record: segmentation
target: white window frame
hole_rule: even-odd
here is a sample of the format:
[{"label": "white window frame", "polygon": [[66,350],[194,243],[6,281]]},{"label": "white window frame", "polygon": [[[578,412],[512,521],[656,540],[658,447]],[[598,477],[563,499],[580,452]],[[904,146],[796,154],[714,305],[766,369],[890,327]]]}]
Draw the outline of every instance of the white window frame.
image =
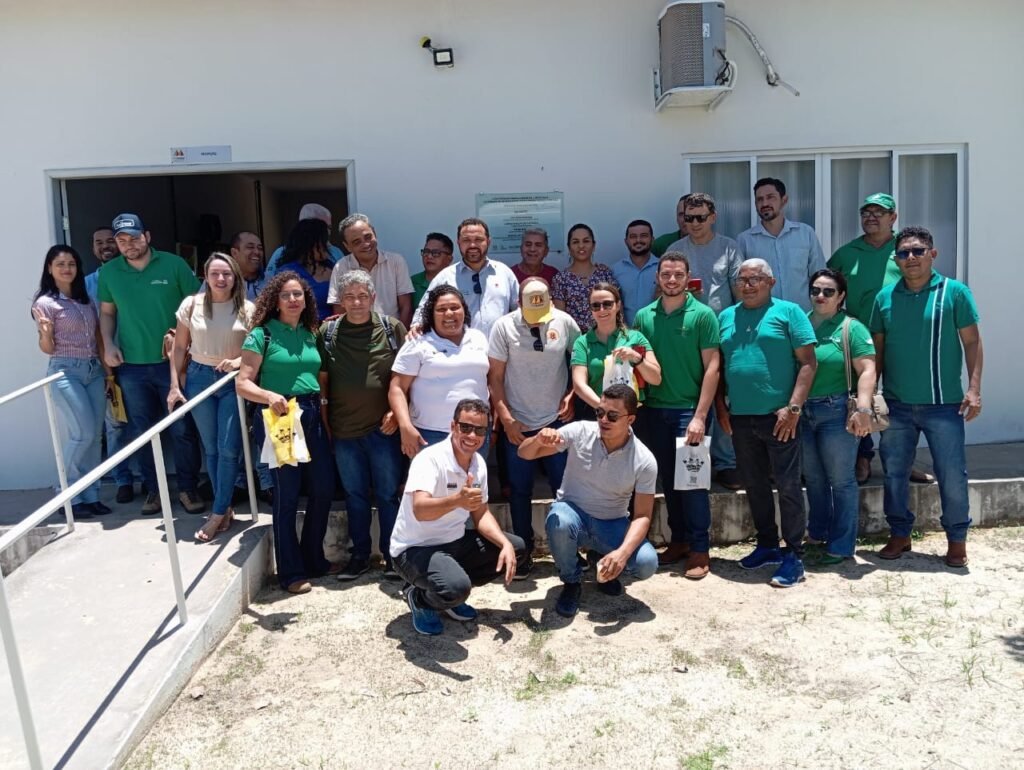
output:
[{"label": "white window frame", "polygon": [[[691,190],[691,167],[693,163],[705,164],[744,161],[749,164],[750,174],[749,186],[751,190],[758,177],[758,160],[769,160],[773,162],[814,160],[815,166],[815,219],[814,226],[825,254],[830,256],[838,244],[832,244],[831,211],[831,160],[836,159],[863,158],[886,158],[890,159],[891,189],[895,198],[899,193],[899,167],[902,156],[919,155],[955,155],[957,171],[956,216],[957,241],[956,246],[956,280],[966,281],[968,261],[967,246],[967,191],[966,164],[967,148],[965,144],[914,145],[816,148],[799,151],[789,150],[772,150],[745,152],[684,154],[683,190]],[[751,227],[758,221],[753,199],[751,194],[750,221]]]}]

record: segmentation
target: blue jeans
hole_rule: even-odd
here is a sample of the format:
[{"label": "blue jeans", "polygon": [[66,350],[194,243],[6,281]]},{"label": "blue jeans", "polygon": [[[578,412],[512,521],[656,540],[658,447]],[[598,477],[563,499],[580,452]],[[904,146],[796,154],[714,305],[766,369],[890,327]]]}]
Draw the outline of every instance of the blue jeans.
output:
[{"label": "blue jeans", "polygon": [[[545,521],[545,527],[551,552],[562,583],[580,583],[582,578],[582,568],[578,562],[578,548],[585,547],[605,555],[621,546],[631,522],[628,516],[610,520],[598,519],[591,516],[574,504],[564,501],[556,501],[551,507]],[[657,553],[649,541],[644,540],[629,558],[624,572],[638,580],[648,579],[655,574],[658,566]]]},{"label": "blue jeans", "polygon": [[[278,580],[282,588],[286,588],[292,583],[325,574],[330,565],[325,556],[323,547],[334,490],[334,470],[331,446],[320,416],[320,394],[295,397],[302,410],[301,422],[311,461],[294,466],[286,465],[271,469],[275,487],[273,503],[273,527],[275,556]],[[296,532],[299,495],[304,481],[306,486],[307,500],[301,538]],[[255,424],[258,441],[262,447],[266,433],[261,414]]]},{"label": "blue jeans", "polygon": [[[167,395],[170,385],[169,367],[167,361],[156,364],[123,364],[117,369],[131,429],[135,437],[140,436],[167,415]],[[200,441],[191,416],[187,415],[170,427],[165,433],[170,435],[179,491],[196,491],[201,464]],[[141,472],[149,493],[156,493],[158,489],[153,453],[144,448],[137,453]]]},{"label": "blue jeans", "polygon": [[[122,423],[114,419],[111,406],[108,401],[105,411],[104,426],[107,454],[108,458],[114,455],[131,442],[132,434],[128,423]],[[133,465],[136,463],[134,454],[120,463],[115,467],[112,474],[117,486],[131,486],[134,481]]]},{"label": "blue jeans", "polygon": [[907,537],[911,536],[915,515],[908,509],[909,479],[920,434],[924,433],[931,454],[939,490],[942,510],[940,522],[950,542],[965,542],[970,524],[964,419],[959,413],[959,404],[913,405],[889,400],[890,427],[881,434],[880,452],[885,472],[884,493],[884,511],[893,537]]},{"label": "blue jeans", "polygon": [[[417,428],[427,445],[431,446],[441,442],[449,437],[450,433],[446,431],[436,431]],[[491,431],[489,430],[481,447],[477,452],[483,458],[486,464],[489,451],[491,438]]]},{"label": "blue jeans", "polygon": [[729,469],[736,469],[736,453],[731,437],[718,423],[713,405],[709,412],[706,422],[706,433],[710,434],[712,438],[710,446],[710,451],[713,469],[717,471]]},{"label": "blue jeans", "polygon": [[399,488],[403,480],[403,459],[399,432],[386,436],[378,428],[363,437],[334,440],[334,457],[344,489],[349,533],[352,540],[352,558],[369,559],[371,550],[371,482],[378,513],[380,552],[390,561],[390,536],[396,520],[400,499]]},{"label": "blue jeans", "polygon": [[[247,401],[246,408],[247,431],[244,431],[243,440],[249,441],[251,457],[258,483],[258,488],[265,491],[273,489],[273,480],[268,464],[259,461],[261,453],[261,446],[257,439],[255,427],[256,421],[262,421],[262,417],[257,405]],[[239,463],[235,481],[235,486],[242,489],[247,489],[247,477],[244,462],[244,454],[240,449]]]},{"label": "blue jeans", "polygon": [[809,505],[808,534],[816,540],[828,542],[828,553],[846,557],[854,555],[859,516],[859,492],[854,468],[860,440],[846,430],[847,412],[845,392],[837,396],[807,399],[800,420],[800,434],[803,472]]},{"label": "blue jeans", "polygon": [[[212,512],[217,515],[226,514],[231,503],[242,440],[236,392],[233,384],[227,384],[194,408],[191,414],[198,430],[206,457],[207,470],[214,493]],[[193,361],[188,365],[184,394],[189,399],[193,398],[225,375],[211,366]]]},{"label": "blue jeans", "polygon": [[676,438],[684,436],[694,413],[694,409],[675,409],[644,407],[644,432],[648,447],[654,455],[658,466],[658,472],[665,498],[672,543],[689,543],[692,551],[706,554],[710,549],[711,508],[708,490],[695,490],[683,491],[674,489],[675,477]]},{"label": "blue jeans", "polygon": [[[87,359],[55,356],[50,358],[47,375],[63,370],[65,377],[53,383],[54,403],[58,416],[67,434],[62,453],[67,480],[70,486],[92,470],[101,462],[101,438],[106,407],[104,381],[105,372],[98,358]],[[92,503],[99,500],[100,481],[98,479],[73,500],[73,504]]]},{"label": "blue jeans", "polygon": [[[500,440],[505,446],[505,457],[510,491],[509,506],[513,532],[524,541],[527,555],[533,554],[534,546],[534,532],[532,524],[532,499],[536,466],[542,464],[551,486],[552,491],[556,493],[561,486],[568,457],[567,452],[559,452],[553,455],[533,460],[526,460],[518,457],[518,447],[508,439],[507,434],[502,432]],[[522,432],[524,437],[528,438],[539,433],[540,429]],[[561,427],[562,423],[557,420],[548,427],[556,428]]]}]

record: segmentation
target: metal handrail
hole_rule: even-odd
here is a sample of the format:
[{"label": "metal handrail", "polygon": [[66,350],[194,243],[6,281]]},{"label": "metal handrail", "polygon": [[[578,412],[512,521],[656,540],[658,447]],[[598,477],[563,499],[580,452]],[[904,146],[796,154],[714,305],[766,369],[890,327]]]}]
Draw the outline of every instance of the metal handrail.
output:
[{"label": "metal handrail", "polygon": [[[68,487],[56,431],[50,384],[63,376],[63,372],[48,377],[0,399],[1,405],[42,386],[46,396],[62,488],[62,492],[41,506],[0,538],[0,551],[16,543],[60,507],[64,505],[70,532],[74,527],[73,515],[70,501],[94,482],[149,443],[153,452],[165,531],[180,623],[186,625],[188,617],[169,492],[160,436],[162,432],[181,419],[214,393],[237,377],[238,371],[233,371],[181,405],[176,410]],[[0,629],[18,709],[30,767],[34,770],[42,770],[43,764],[23,671],[15,640],[12,618],[3,577],[0,573]],[[243,452],[252,521],[259,520],[249,441],[245,439],[247,427],[244,399],[239,395],[237,401],[243,438]]]}]

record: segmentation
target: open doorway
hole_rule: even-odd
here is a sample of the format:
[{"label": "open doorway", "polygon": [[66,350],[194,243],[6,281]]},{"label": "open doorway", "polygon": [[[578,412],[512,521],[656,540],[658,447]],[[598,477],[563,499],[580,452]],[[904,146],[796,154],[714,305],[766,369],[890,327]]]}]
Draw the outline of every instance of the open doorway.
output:
[{"label": "open doorway", "polygon": [[[335,224],[350,212],[352,192],[348,164],[330,168],[313,168],[210,170],[199,167],[151,169],[114,169],[49,172],[54,185],[58,237],[75,247],[82,257],[87,273],[98,265],[92,253],[91,236],[96,228],[108,225],[119,212],[137,212],[150,232],[154,248],[180,255],[196,269],[212,251],[227,250],[231,236],[242,229],[259,234],[268,255],[285,240],[304,203],[318,203],[330,209]],[[332,229],[332,240],[337,241],[336,230]]]}]

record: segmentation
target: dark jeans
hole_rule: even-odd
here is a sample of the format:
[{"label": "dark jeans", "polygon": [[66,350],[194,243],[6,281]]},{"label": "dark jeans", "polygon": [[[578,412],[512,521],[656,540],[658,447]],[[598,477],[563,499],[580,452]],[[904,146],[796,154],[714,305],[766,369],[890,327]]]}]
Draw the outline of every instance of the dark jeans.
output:
[{"label": "dark jeans", "polygon": [[344,489],[349,533],[352,540],[351,554],[354,558],[369,559],[372,545],[371,534],[372,513],[371,508],[371,482],[378,513],[380,551],[390,561],[390,538],[395,522],[400,501],[399,487],[404,479],[400,434],[384,435],[379,428],[362,437],[334,440],[334,456]]},{"label": "dark jeans", "polygon": [[[473,530],[467,530],[461,538],[453,542],[432,546],[417,546],[408,548],[394,559],[395,569],[409,584],[421,590],[424,602],[431,608],[442,611],[459,605],[466,601],[473,586],[484,585],[500,575],[496,570],[499,548]],[[517,560],[523,560],[526,556],[524,543],[517,535],[505,533],[515,550]]]},{"label": "dark jeans", "polygon": [[[320,416],[320,395],[295,397],[302,410],[301,422],[311,461],[296,466],[286,465],[270,469],[274,480],[273,519],[274,546],[279,584],[284,588],[294,582],[325,574],[330,565],[324,555],[323,541],[326,533],[331,502],[333,497],[335,472],[332,449]],[[296,533],[297,514],[300,492],[304,482],[307,490],[307,500],[301,537]],[[265,429],[261,413],[255,424],[260,445],[264,442]]]},{"label": "dark jeans", "polygon": [[801,439],[798,426],[796,436],[787,442],[781,442],[771,434],[778,418],[774,414],[762,415],[732,415],[733,441],[736,450],[738,471],[746,493],[757,535],[757,546],[775,548],[779,546],[780,532],[776,522],[774,501],[769,475],[773,474],[778,491],[781,534],[788,550],[802,555],[802,541],[806,530],[807,518],[801,486]]},{"label": "dark jeans", "polygon": [[[118,376],[133,437],[138,437],[167,415],[167,396],[170,386],[169,366],[166,361],[156,364],[122,364],[118,369]],[[201,463],[200,440],[191,415],[187,415],[167,429],[165,436],[170,433],[178,491],[195,491],[198,485]],[[157,492],[158,488],[153,454],[150,450],[141,449],[137,455],[142,476],[149,493]]]},{"label": "dark jeans", "polygon": [[[532,498],[534,486],[535,468],[542,464],[554,494],[561,486],[568,457],[567,452],[559,452],[553,455],[533,460],[525,460],[518,456],[518,448],[508,439],[507,434],[502,432],[499,443],[504,446],[506,465],[510,490],[509,509],[514,533],[523,539],[528,555],[534,551],[534,532],[532,522]],[[524,437],[528,438],[539,433],[540,429],[522,432]],[[558,428],[563,424],[557,420],[548,427]]]},{"label": "dark jeans", "polygon": [[694,413],[694,409],[671,409],[646,407],[642,410],[644,426],[643,431],[647,446],[655,456],[659,477],[664,493],[672,543],[689,543],[692,551],[706,554],[710,548],[711,509],[708,489],[683,491],[674,489],[675,477],[676,438],[685,436],[688,425]]}]

